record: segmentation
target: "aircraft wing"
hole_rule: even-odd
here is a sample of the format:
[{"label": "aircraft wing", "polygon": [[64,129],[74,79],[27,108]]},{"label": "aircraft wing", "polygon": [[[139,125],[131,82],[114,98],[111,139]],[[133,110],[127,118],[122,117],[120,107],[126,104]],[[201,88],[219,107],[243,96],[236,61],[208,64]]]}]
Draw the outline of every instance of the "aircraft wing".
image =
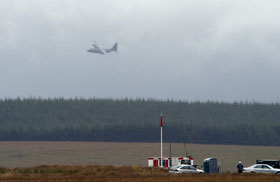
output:
[{"label": "aircraft wing", "polygon": [[100,49],[98,45],[94,44],[91,45],[96,49]]},{"label": "aircraft wing", "polygon": [[106,51],[103,50],[99,48],[99,50],[103,53],[101,54],[106,54]]},{"label": "aircraft wing", "polygon": [[94,47],[97,48],[100,47],[95,43],[91,45]]}]

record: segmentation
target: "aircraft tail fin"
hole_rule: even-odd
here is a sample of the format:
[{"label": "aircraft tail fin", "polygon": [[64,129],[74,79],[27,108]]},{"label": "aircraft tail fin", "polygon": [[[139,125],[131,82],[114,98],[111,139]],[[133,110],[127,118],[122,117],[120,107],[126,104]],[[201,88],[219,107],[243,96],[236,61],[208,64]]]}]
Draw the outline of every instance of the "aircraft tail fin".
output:
[{"label": "aircraft tail fin", "polygon": [[111,49],[113,51],[117,52],[118,44],[116,42]]},{"label": "aircraft tail fin", "polygon": [[117,53],[118,45],[116,42],[111,49],[103,49],[107,52],[106,53],[114,52],[113,51]]}]

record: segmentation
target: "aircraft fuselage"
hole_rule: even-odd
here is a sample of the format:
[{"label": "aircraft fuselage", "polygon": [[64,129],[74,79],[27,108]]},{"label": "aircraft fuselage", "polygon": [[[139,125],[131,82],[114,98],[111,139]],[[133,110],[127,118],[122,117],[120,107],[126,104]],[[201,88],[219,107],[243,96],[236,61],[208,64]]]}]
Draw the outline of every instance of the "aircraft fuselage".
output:
[{"label": "aircraft fuselage", "polygon": [[104,54],[100,49],[88,49],[87,52],[95,53]]}]

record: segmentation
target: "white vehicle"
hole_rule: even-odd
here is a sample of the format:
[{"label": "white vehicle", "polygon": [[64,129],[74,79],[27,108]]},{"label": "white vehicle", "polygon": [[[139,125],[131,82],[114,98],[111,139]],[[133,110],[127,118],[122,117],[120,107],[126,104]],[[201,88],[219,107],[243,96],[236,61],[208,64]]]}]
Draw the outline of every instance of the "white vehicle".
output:
[{"label": "white vehicle", "polygon": [[184,164],[180,165],[170,168],[169,173],[180,174],[198,173],[204,173],[204,171],[199,169],[196,169],[194,166],[190,165],[189,165]]},{"label": "white vehicle", "polygon": [[256,164],[245,168],[243,168],[243,172],[248,173],[272,173],[280,175],[280,169],[274,168],[266,164]]}]

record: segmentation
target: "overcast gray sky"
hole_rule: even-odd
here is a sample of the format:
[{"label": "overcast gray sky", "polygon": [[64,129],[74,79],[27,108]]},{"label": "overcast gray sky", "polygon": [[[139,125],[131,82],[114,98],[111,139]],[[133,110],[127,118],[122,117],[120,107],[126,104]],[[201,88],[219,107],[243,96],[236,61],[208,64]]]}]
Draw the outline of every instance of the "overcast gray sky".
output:
[{"label": "overcast gray sky", "polygon": [[[280,1],[274,0],[147,0],[0,0],[0,97],[63,97],[142,98],[190,100],[240,101],[280,102],[280,15],[279,11]],[[98,41],[100,47],[109,48],[117,41],[119,45],[119,52],[106,55],[92,54],[85,51],[92,45],[92,40]]]}]

